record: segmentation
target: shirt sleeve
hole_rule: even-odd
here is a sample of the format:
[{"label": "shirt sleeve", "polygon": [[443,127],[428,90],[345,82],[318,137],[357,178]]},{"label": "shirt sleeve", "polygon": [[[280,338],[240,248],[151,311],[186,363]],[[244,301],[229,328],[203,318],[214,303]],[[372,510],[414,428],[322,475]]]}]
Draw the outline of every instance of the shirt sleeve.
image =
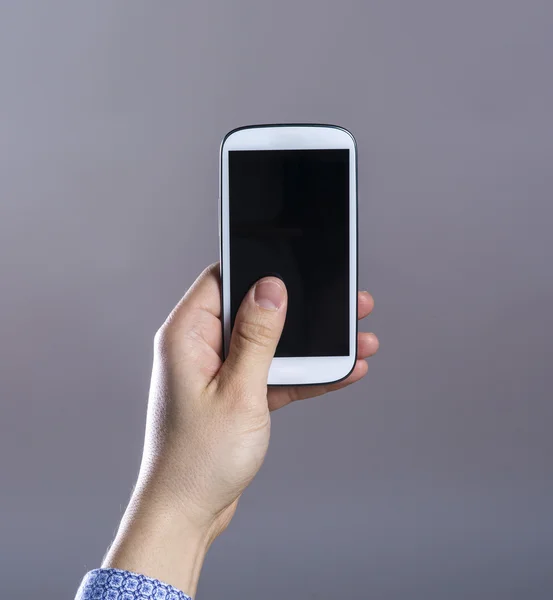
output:
[{"label": "shirt sleeve", "polygon": [[168,584],[141,574],[113,568],[101,568],[87,572],[78,589],[75,600],[192,600],[189,596]]}]

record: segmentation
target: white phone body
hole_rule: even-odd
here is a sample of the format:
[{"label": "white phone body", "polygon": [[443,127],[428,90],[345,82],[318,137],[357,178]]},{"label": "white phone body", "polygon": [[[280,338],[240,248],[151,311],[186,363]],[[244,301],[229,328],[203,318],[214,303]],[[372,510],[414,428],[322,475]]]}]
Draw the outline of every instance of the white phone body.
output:
[{"label": "white phone body", "polygon": [[348,293],[349,313],[347,319],[349,323],[349,355],[331,356],[278,356],[273,359],[268,378],[268,385],[309,385],[335,382],[346,378],[354,368],[357,356],[357,275],[358,271],[357,208],[357,152],[355,139],[349,131],[338,126],[311,124],[257,125],[235,129],[227,134],[221,143],[220,154],[220,176],[219,221],[221,288],[224,357],[227,357],[231,336],[231,271],[229,209],[229,152],[237,150],[280,150],[349,149],[349,256]]}]

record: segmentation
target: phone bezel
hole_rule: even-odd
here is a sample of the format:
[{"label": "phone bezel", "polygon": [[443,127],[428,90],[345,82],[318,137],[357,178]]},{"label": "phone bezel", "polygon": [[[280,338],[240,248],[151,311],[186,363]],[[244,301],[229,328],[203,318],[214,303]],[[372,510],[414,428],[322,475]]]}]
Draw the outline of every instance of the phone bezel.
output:
[{"label": "phone bezel", "polygon": [[268,381],[269,385],[311,385],[337,382],[347,377],[353,370],[357,357],[357,319],[358,256],[357,147],[355,139],[349,131],[336,125],[318,124],[266,124],[240,127],[229,132],[221,142],[219,178],[219,220],[221,295],[223,330],[223,356],[227,357],[230,341],[230,278],[228,266],[230,260],[228,184],[228,151],[234,150],[301,149],[332,149],[341,148],[350,150],[349,159],[350,207],[349,282],[350,321],[349,326],[349,356],[297,357],[274,357],[270,368]]}]

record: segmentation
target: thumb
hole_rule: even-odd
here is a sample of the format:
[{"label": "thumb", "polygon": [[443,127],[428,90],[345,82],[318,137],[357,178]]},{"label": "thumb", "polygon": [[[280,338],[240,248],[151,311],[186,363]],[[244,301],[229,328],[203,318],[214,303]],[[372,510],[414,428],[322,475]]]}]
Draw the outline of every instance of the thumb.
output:
[{"label": "thumb", "polygon": [[252,386],[256,389],[267,384],[268,373],[285,321],[287,301],[287,293],[283,281],[275,277],[267,277],[260,280],[248,291],[237,313],[233,328],[228,355],[221,370],[223,378],[243,386]]}]

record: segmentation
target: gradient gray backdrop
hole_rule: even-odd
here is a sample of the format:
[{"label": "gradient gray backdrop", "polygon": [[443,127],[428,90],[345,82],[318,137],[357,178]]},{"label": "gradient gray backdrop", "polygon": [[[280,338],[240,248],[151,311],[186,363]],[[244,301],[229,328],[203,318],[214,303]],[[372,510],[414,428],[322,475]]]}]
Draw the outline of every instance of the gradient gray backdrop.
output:
[{"label": "gradient gray backdrop", "polygon": [[207,599],[528,599],[553,598],[553,395],[552,391],[553,219],[553,4],[548,0],[410,0],[346,1],[78,2],[0,1],[0,597],[7,600],[72,598],[85,570],[98,567],[127,501],[139,465],[154,331],[204,266],[217,259],[218,152],[220,139],[230,128],[249,123],[289,121],[331,122],[351,128],[359,143],[360,286],[373,291],[377,308],[364,326],[381,336],[381,350],[365,381],[345,391],[274,413],[272,445],[263,469],[243,499],[233,524],[209,552],[197,597]]}]

